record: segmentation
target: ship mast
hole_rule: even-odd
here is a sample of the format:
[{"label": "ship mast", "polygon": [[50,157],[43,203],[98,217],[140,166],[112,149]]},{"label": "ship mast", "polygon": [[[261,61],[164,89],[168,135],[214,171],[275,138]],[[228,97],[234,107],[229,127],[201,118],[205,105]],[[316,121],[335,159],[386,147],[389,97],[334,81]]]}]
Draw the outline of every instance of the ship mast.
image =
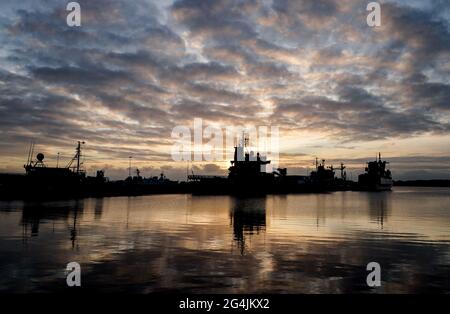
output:
[{"label": "ship mast", "polygon": [[[80,160],[81,158],[81,145],[86,143],[83,141],[78,141],[78,143],[76,149],[76,153],[75,155],[69,163],[66,168],[74,168],[74,169],[78,175],[80,172],[80,167],[82,163]],[[76,166],[74,167],[72,167],[72,165],[76,160]]]},{"label": "ship mast", "polygon": [[128,166],[129,174],[130,179],[131,177],[131,162],[132,156],[129,156],[129,168]]},{"label": "ship mast", "polygon": [[82,142],[78,141],[77,149],[76,150],[77,162],[77,166],[76,171],[78,175],[80,168],[80,164],[81,148],[81,143]]}]

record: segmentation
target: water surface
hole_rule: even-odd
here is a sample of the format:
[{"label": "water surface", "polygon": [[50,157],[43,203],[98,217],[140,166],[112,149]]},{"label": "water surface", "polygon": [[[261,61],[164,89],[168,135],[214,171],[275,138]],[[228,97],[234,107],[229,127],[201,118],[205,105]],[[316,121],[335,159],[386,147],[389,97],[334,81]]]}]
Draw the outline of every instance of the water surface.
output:
[{"label": "water surface", "polygon": [[[450,292],[450,189],[397,187],[394,191],[378,193],[354,192],[275,196],[243,199],[226,196],[159,195],[48,202],[0,202],[0,292],[49,292],[66,290],[65,269],[67,262],[76,261],[82,266],[82,289],[87,291],[140,293],[161,292],[226,293],[346,293],[352,292],[393,293]],[[381,265],[381,287],[369,288],[366,284],[366,265],[373,260]]]}]

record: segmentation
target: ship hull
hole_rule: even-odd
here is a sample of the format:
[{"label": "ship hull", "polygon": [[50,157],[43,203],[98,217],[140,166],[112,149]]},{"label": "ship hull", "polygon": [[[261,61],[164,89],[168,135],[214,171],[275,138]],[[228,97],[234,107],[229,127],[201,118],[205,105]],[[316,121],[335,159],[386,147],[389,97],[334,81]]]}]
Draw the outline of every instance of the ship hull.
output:
[{"label": "ship hull", "polygon": [[388,191],[392,190],[393,182],[391,178],[377,177],[368,176],[367,174],[364,174],[359,176],[358,186],[358,190],[373,191]]},{"label": "ship hull", "polygon": [[376,190],[379,191],[389,191],[392,189],[393,183],[392,179],[388,178],[380,178],[380,183],[376,185]]}]

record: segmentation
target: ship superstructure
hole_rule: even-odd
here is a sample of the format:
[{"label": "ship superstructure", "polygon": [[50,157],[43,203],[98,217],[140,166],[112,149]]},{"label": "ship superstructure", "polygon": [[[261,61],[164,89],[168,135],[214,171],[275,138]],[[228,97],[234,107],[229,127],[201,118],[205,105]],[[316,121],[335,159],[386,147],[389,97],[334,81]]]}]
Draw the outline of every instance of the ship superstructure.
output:
[{"label": "ship superstructure", "polygon": [[335,172],[333,166],[330,166],[326,167],[324,158],[321,162],[319,162],[317,157],[315,162],[316,168],[316,170],[311,172],[310,177],[311,183],[316,185],[329,186],[327,187],[334,185],[335,181]]},{"label": "ship superstructure", "polygon": [[359,175],[358,180],[358,184],[361,189],[379,191],[391,190],[393,183],[391,171],[387,169],[388,161],[381,161],[381,153],[379,153],[378,158],[374,161],[368,162],[364,174]]},{"label": "ship superstructure", "polygon": [[249,139],[245,137],[241,143],[234,147],[234,157],[231,161],[231,166],[229,169],[228,179],[234,183],[250,183],[272,181],[276,174],[266,172],[266,166],[270,164],[271,160],[266,160],[266,156],[261,156],[258,151],[255,156],[253,151],[250,152],[246,151]]}]

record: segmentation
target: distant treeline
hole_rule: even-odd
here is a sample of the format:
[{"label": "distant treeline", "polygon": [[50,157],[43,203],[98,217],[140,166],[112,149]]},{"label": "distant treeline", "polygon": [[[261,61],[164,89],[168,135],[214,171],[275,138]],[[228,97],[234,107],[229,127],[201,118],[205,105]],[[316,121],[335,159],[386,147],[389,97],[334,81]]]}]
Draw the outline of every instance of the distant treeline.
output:
[{"label": "distant treeline", "polygon": [[394,186],[414,186],[433,187],[450,187],[450,180],[408,180],[404,181],[400,180],[398,181],[394,181]]}]

